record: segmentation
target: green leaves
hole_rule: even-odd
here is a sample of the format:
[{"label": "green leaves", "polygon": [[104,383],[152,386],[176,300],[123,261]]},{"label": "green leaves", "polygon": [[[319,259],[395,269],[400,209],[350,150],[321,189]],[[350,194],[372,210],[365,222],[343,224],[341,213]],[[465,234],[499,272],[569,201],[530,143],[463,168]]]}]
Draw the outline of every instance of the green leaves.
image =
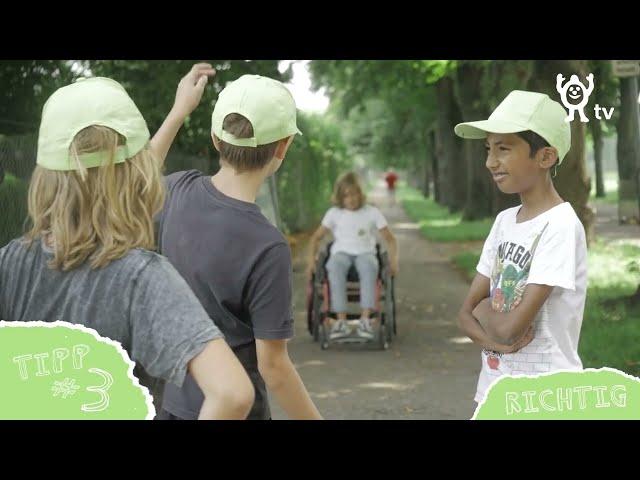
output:
[{"label": "green leaves", "polygon": [[71,68],[72,62],[57,60],[5,60],[0,63],[0,90],[2,94],[2,101],[0,101],[0,133],[9,135],[29,133],[37,131],[42,108],[47,98],[58,88],[71,82],[76,75]]},{"label": "green leaves", "polygon": [[419,168],[425,157],[427,129],[436,119],[435,90],[431,84],[443,75],[447,74],[454,62],[449,61],[397,60],[342,61],[312,61],[309,67],[312,77],[312,84],[318,88],[324,86],[336,107],[339,122],[343,125],[344,136],[352,155],[364,156],[365,161],[380,165],[408,166]]},{"label": "green leaves", "polygon": [[305,135],[296,137],[281,168],[276,175],[281,216],[287,230],[292,232],[316,228],[322,216],[330,206],[330,199],[334,183],[338,175],[351,168],[353,164],[353,158],[348,155],[340,126],[333,122],[330,117],[306,114],[298,112],[298,125]]}]

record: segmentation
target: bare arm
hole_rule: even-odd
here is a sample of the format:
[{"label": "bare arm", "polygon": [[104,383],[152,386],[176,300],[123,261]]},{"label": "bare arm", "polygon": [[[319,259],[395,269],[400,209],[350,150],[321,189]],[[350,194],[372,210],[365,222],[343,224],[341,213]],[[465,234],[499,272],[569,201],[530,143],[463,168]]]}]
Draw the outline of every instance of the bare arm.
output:
[{"label": "bare arm", "polygon": [[526,287],[520,304],[509,312],[503,313],[494,311],[491,305],[490,299],[484,299],[474,308],[473,313],[489,336],[499,342],[508,343],[521,336],[532,326],[536,315],[553,290],[553,286],[533,284],[526,285]]},{"label": "bare arm", "polygon": [[204,350],[190,361],[188,367],[189,371],[200,388],[203,392],[205,398],[199,414],[199,420],[226,419],[245,419],[253,406],[255,394],[253,386],[245,370],[233,352],[223,339],[216,339],[208,343]]},{"label": "bare arm", "polygon": [[272,392],[279,404],[291,419],[323,419],[310,397],[299,375],[289,357],[287,349],[287,340],[266,340],[256,339],[258,368],[268,388]]},{"label": "bare arm", "polygon": [[161,164],[163,164],[170,148],[178,132],[185,120],[198,105],[202,97],[209,76],[213,76],[215,72],[211,65],[204,63],[200,63],[193,66],[189,73],[182,78],[178,85],[174,105],[158,131],[153,137],[150,142],[151,149],[153,150]]},{"label": "bare arm", "polygon": [[324,236],[330,232],[330,230],[321,224],[311,237],[310,242],[309,249],[309,253],[307,265],[307,270],[308,276],[311,276],[315,267],[316,257],[320,241],[324,238]]},{"label": "bare arm", "polygon": [[523,332],[523,335],[517,342],[505,343],[498,342],[491,338],[479,322],[474,315],[474,311],[477,306],[488,298],[490,286],[490,279],[478,273],[473,280],[466,298],[458,314],[458,327],[475,343],[486,349],[505,353],[509,353],[520,349],[531,341],[533,332],[529,331]]},{"label": "bare arm", "polygon": [[380,229],[380,233],[387,245],[389,253],[390,267],[392,276],[396,276],[399,271],[399,258],[396,238],[395,237],[388,227],[383,227],[385,228]]}]

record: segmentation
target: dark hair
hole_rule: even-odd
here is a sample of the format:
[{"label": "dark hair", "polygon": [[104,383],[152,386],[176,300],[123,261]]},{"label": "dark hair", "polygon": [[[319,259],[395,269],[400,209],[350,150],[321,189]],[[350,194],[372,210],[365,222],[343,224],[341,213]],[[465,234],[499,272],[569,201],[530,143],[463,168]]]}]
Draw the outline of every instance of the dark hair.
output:
[{"label": "dark hair", "polygon": [[[530,158],[533,158],[538,151],[543,148],[551,146],[545,139],[538,134],[530,130],[526,130],[528,131],[516,132],[515,134],[524,140],[529,145],[530,149]],[[556,161],[556,165],[559,161],[559,157]]]},{"label": "dark hair", "polygon": [[[239,173],[261,169],[273,159],[277,148],[278,141],[256,147],[247,147],[235,146],[218,139],[220,142],[220,156],[234,168]],[[223,130],[232,134],[239,138],[251,138],[254,134],[253,126],[247,118],[237,113],[231,113],[224,118],[223,125]]]}]

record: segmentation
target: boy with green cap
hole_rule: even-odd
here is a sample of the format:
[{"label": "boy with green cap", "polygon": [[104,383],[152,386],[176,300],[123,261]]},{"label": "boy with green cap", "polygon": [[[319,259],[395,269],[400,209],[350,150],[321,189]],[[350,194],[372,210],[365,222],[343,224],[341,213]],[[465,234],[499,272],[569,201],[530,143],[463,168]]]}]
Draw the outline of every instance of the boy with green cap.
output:
[{"label": "boy with green cap", "polygon": [[[153,215],[163,207],[164,193],[160,163],[150,142],[146,122],[124,88],[114,80],[99,77],[83,79],[55,91],[44,105],[38,140],[37,164],[30,181],[28,207],[32,227],[25,237],[13,240],[0,250],[0,318],[9,321],[63,321],[82,324],[121,344],[138,366],[137,371],[181,386],[188,371],[205,393],[205,400],[196,416],[201,419],[245,419],[254,400],[253,387],[242,366],[187,284],[165,258],[154,252]],[[195,67],[178,87],[173,113],[186,116],[199,101],[209,72]]]},{"label": "boy with green cap", "polygon": [[521,205],[499,213],[485,242],[474,280],[458,315],[458,325],[475,343],[482,346],[482,366],[474,401],[482,403],[488,386],[501,375],[538,374],[564,369],[579,370],[583,367],[577,351],[586,295],[587,275],[586,239],[584,229],[572,206],[561,198],[554,187],[550,171],[560,165],[570,148],[571,136],[563,107],[544,94],[517,90],[511,92],[486,120],[457,124],[454,131],[458,136],[470,139],[485,139],[487,154],[486,165],[501,192],[520,194]]},{"label": "boy with green cap", "polygon": [[[174,173],[166,178],[168,197],[159,220],[159,247],[185,279],[219,328],[244,366],[255,387],[256,399],[248,419],[267,419],[271,418],[266,387],[270,390],[289,417],[297,419],[321,419],[319,414],[288,355],[287,342],[293,335],[291,252],[285,238],[262,214],[254,200],[264,180],[278,170],[295,135],[301,133],[296,126],[296,107],[293,97],[281,82],[259,75],[244,75],[226,86],[219,96],[212,115],[212,138],[214,147],[220,152],[220,170],[212,177],[193,170]],[[161,419],[193,419],[202,403],[202,392],[188,377],[181,389],[169,384],[165,389]],[[169,146],[181,122],[168,121],[166,128],[159,131],[153,140]]]}]

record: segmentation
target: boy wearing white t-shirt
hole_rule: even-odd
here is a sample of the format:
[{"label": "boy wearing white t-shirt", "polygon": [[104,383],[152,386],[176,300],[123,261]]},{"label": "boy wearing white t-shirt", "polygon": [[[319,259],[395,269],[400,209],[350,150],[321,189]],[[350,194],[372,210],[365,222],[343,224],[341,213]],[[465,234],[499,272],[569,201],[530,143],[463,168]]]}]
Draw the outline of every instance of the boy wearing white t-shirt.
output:
[{"label": "boy wearing white t-shirt", "polygon": [[554,187],[550,171],[560,165],[570,147],[571,139],[569,123],[565,122],[566,112],[559,103],[540,93],[513,90],[486,120],[457,124],[454,133],[463,138],[486,139],[487,156],[486,165],[498,187],[503,193],[518,193],[522,204],[499,213],[485,242],[474,280],[458,316],[458,325],[475,343],[482,346],[482,366],[474,401],[481,403],[490,384],[501,375],[537,374],[567,369],[579,371],[583,367],[577,351],[585,303],[587,282],[587,255],[585,231],[572,206],[561,198]]},{"label": "boy wearing white t-shirt", "polygon": [[350,331],[346,323],[347,315],[347,297],[346,286],[348,272],[353,264],[358,272],[360,284],[360,303],[362,311],[358,330],[358,334],[366,338],[374,338],[370,316],[375,307],[375,290],[379,267],[376,255],[376,239],[375,234],[377,230],[388,245],[391,275],[395,276],[398,271],[398,254],[396,241],[382,213],[376,207],[366,204],[366,198],[354,172],[347,172],[338,179],[334,187],[333,202],[336,206],[327,211],[319,227],[311,238],[311,248],[308,264],[308,275],[311,276],[315,267],[315,259],[320,240],[329,232],[333,233],[334,240],[326,266],[328,274],[332,310],[337,313],[337,321],[333,324],[329,338],[337,338],[348,335]]}]

